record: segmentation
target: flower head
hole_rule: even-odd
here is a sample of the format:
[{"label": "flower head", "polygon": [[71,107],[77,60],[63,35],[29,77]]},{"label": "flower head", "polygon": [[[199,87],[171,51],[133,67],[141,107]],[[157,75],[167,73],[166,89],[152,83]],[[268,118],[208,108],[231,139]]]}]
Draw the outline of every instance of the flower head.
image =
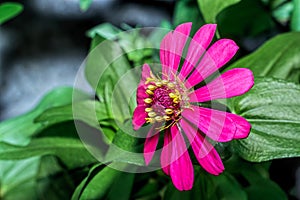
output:
[{"label": "flower head", "polygon": [[[238,49],[238,47],[232,40],[226,39],[219,40],[209,47],[215,33],[216,25],[212,24],[205,25],[200,28],[189,43],[188,50],[182,66],[180,64],[182,58],[183,50],[187,42],[191,28],[192,23],[186,23],[178,26],[173,32],[169,32],[163,39],[160,48],[160,57],[162,68],[162,72],[160,76],[153,74],[148,64],[144,64],[142,71],[142,76],[137,91],[137,106],[133,115],[133,125],[135,130],[139,129],[145,123],[151,124],[152,126],[147,135],[144,147],[144,153],[145,163],[148,165],[152,159],[158,143],[160,132],[164,132],[164,145],[161,154],[161,165],[164,172],[170,176],[175,187],[179,190],[188,190],[192,188],[194,180],[193,166],[187,150],[187,145],[183,135],[185,135],[200,165],[208,172],[214,175],[220,174],[224,169],[222,161],[216,150],[210,142],[212,140],[218,142],[226,142],[247,137],[250,131],[251,125],[243,118],[234,114],[204,107],[198,106],[198,103],[237,96],[247,92],[254,84],[253,74],[250,70],[243,68],[238,68],[227,71],[204,86],[194,90],[194,87],[210,76],[229,61],[234,56]],[[207,136],[211,140],[206,140]]]}]

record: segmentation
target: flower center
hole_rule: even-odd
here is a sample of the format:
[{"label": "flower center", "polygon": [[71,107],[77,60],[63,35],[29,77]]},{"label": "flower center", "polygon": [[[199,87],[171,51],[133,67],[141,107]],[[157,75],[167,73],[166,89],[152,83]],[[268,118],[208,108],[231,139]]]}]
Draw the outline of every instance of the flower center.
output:
[{"label": "flower center", "polygon": [[147,78],[146,84],[147,84],[146,94],[149,96],[143,100],[148,105],[145,111],[149,114],[145,119],[147,123],[164,122],[168,122],[164,127],[169,126],[178,121],[181,115],[182,108],[187,106],[187,101],[184,101],[186,95],[184,95],[184,90],[182,86],[175,81],[163,80],[152,78]]}]

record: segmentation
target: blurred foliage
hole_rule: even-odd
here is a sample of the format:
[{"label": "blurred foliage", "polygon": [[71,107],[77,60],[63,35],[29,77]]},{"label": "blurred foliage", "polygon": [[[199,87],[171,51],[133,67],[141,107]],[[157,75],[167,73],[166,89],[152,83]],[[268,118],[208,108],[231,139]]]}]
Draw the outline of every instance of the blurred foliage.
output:
[{"label": "blurred foliage", "polygon": [[0,25],[4,23],[12,18],[16,16],[22,12],[23,8],[22,4],[17,3],[13,2],[7,2],[5,3],[1,3],[0,6]]},{"label": "blurred foliage", "polygon": [[[192,0],[181,0],[176,2],[174,10],[173,23],[163,22],[160,30],[148,29],[144,31],[127,26],[116,27],[108,23],[101,24],[86,32],[91,39],[90,53],[85,62],[85,77],[95,92],[94,98],[80,91],[69,88],[58,88],[47,94],[34,109],[23,115],[0,123],[0,199],[146,199],[239,199],[273,199],[284,200],[291,197],[269,178],[270,161],[274,159],[300,156],[299,142],[300,100],[299,45],[300,38],[299,33],[290,31],[299,31],[299,0],[230,0],[226,1]],[[255,78],[255,85],[251,91],[241,96],[229,100],[228,108],[233,112],[245,117],[252,125],[251,135],[246,139],[216,145],[220,155],[227,155],[223,159],[226,170],[221,176],[214,176],[207,173],[195,162],[195,183],[192,191],[180,192],[175,189],[170,179],[159,170],[148,173],[138,174],[128,173],[119,171],[127,169],[133,170],[145,165],[141,154],[144,140],[137,137],[148,133],[144,130],[134,132],[131,125],[132,112],[136,105],[135,94],[141,72],[140,66],[147,62],[154,63],[159,59],[158,49],[162,38],[170,28],[188,21],[193,21],[193,34],[203,23],[218,23],[218,36],[236,39],[243,49],[248,49],[245,42],[250,38],[263,38],[263,45],[253,52],[243,52],[235,57],[236,61],[223,70],[239,67],[246,67],[253,71]],[[19,13],[23,8],[15,4],[0,4],[0,19],[1,23]],[[93,134],[93,140],[83,146],[82,139],[78,135],[79,130],[86,136]],[[80,0],[81,11],[85,11],[91,6],[92,0]],[[100,156],[93,157],[90,151],[95,151]],[[152,162],[159,164],[156,154]],[[99,142],[104,149],[95,148]]]}]

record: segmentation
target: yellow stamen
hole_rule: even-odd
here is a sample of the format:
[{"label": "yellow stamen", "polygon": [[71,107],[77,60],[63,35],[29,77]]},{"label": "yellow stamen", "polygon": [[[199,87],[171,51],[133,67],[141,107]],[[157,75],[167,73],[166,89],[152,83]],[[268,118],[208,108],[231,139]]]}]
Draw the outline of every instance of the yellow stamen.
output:
[{"label": "yellow stamen", "polygon": [[154,112],[149,112],[148,115],[151,119],[152,118],[156,116],[156,113]]},{"label": "yellow stamen", "polygon": [[167,80],[162,80],[162,84],[165,85],[167,85],[169,81]]},{"label": "yellow stamen", "polygon": [[154,119],[158,122],[162,122],[163,121],[163,117],[159,116],[156,116]]},{"label": "yellow stamen", "polygon": [[165,108],[165,113],[169,115],[172,114],[173,114],[174,110],[173,112],[173,109],[167,108],[166,110]]},{"label": "yellow stamen", "polygon": [[173,93],[169,93],[169,97],[172,98],[178,97]]},{"label": "yellow stamen", "polygon": [[153,91],[154,90],[156,89],[156,86],[152,85],[150,85],[149,84],[148,89]]},{"label": "yellow stamen", "polygon": [[150,112],[154,109],[151,108],[145,108],[145,112]]},{"label": "yellow stamen", "polygon": [[162,85],[162,83],[161,82],[157,82],[154,84],[158,87],[161,87]]},{"label": "yellow stamen", "polygon": [[147,98],[143,100],[145,101],[144,102],[148,104],[152,103],[152,99],[151,98]]},{"label": "yellow stamen", "polygon": [[149,123],[154,123],[155,121],[155,119],[153,118],[145,118],[146,122]]},{"label": "yellow stamen", "polygon": [[146,90],[146,93],[149,95],[153,95],[154,94],[151,90],[147,89],[149,90]]},{"label": "yellow stamen", "polygon": [[174,103],[177,104],[179,103],[179,98],[177,97],[176,96],[173,100]]},{"label": "yellow stamen", "polygon": [[165,116],[162,117],[167,121],[171,120],[171,117],[165,115]]},{"label": "yellow stamen", "polygon": [[170,83],[167,84],[168,88],[170,89],[174,89],[175,88],[175,84],[170,82]]}]

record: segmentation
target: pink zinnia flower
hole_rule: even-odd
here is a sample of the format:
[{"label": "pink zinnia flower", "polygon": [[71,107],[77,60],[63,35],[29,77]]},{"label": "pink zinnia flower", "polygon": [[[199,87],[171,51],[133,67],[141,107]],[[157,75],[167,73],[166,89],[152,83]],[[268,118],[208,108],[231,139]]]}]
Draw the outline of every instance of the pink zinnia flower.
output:
[{"label": "pink zinnia flower", "polygon": [[[239,47],[231,39],[221,39],[217,41],[209,47],[215,33],[216,28],[216,24],[208,24],[201,27],[194,36],[189,44],[183,64],[178,73],[177,73],[181,60],[182,54],[190,32],[192,23],[186,23],[178,26],[173,32],[169,32],[162,40],[160,48],[160,58],[162,66],[162,73],[161,77],[154,75],[151,70],[148,64],[144,64],[142,71],[142,76],[137,91],[137,106],[133,115],[133,125],[135,130],[139,129],[144,123],[153,124],[147,135],[144,147],[144,157],[146,165],[150,163],[157,146],[160,132],[164,131],[164,143],[160,158],[163,171],[170,176],[175,187],[179,190],[189,190],[193,187],[194,177],[193,165],[187,150],[187,145],[183,135],[185,135],[200,165],[208,172],[214,175],[220,174],[224,169],[222,161],[220,157],[210,141],[222,142],[226,142],[247,137],[250,131],[251,125],[243,118],[234,114],[208,108],[200,107],[198,103],[219,99],[234,97],[245,93],[253,86],[254,82],[253,74],[249,69],[241,68],[232,69],[219,76],[204,86],[194,90],[193,87],[197,85],[215,72],[224,65],[234,56]],[[210,138],[208,141],[206,137]]]}]

